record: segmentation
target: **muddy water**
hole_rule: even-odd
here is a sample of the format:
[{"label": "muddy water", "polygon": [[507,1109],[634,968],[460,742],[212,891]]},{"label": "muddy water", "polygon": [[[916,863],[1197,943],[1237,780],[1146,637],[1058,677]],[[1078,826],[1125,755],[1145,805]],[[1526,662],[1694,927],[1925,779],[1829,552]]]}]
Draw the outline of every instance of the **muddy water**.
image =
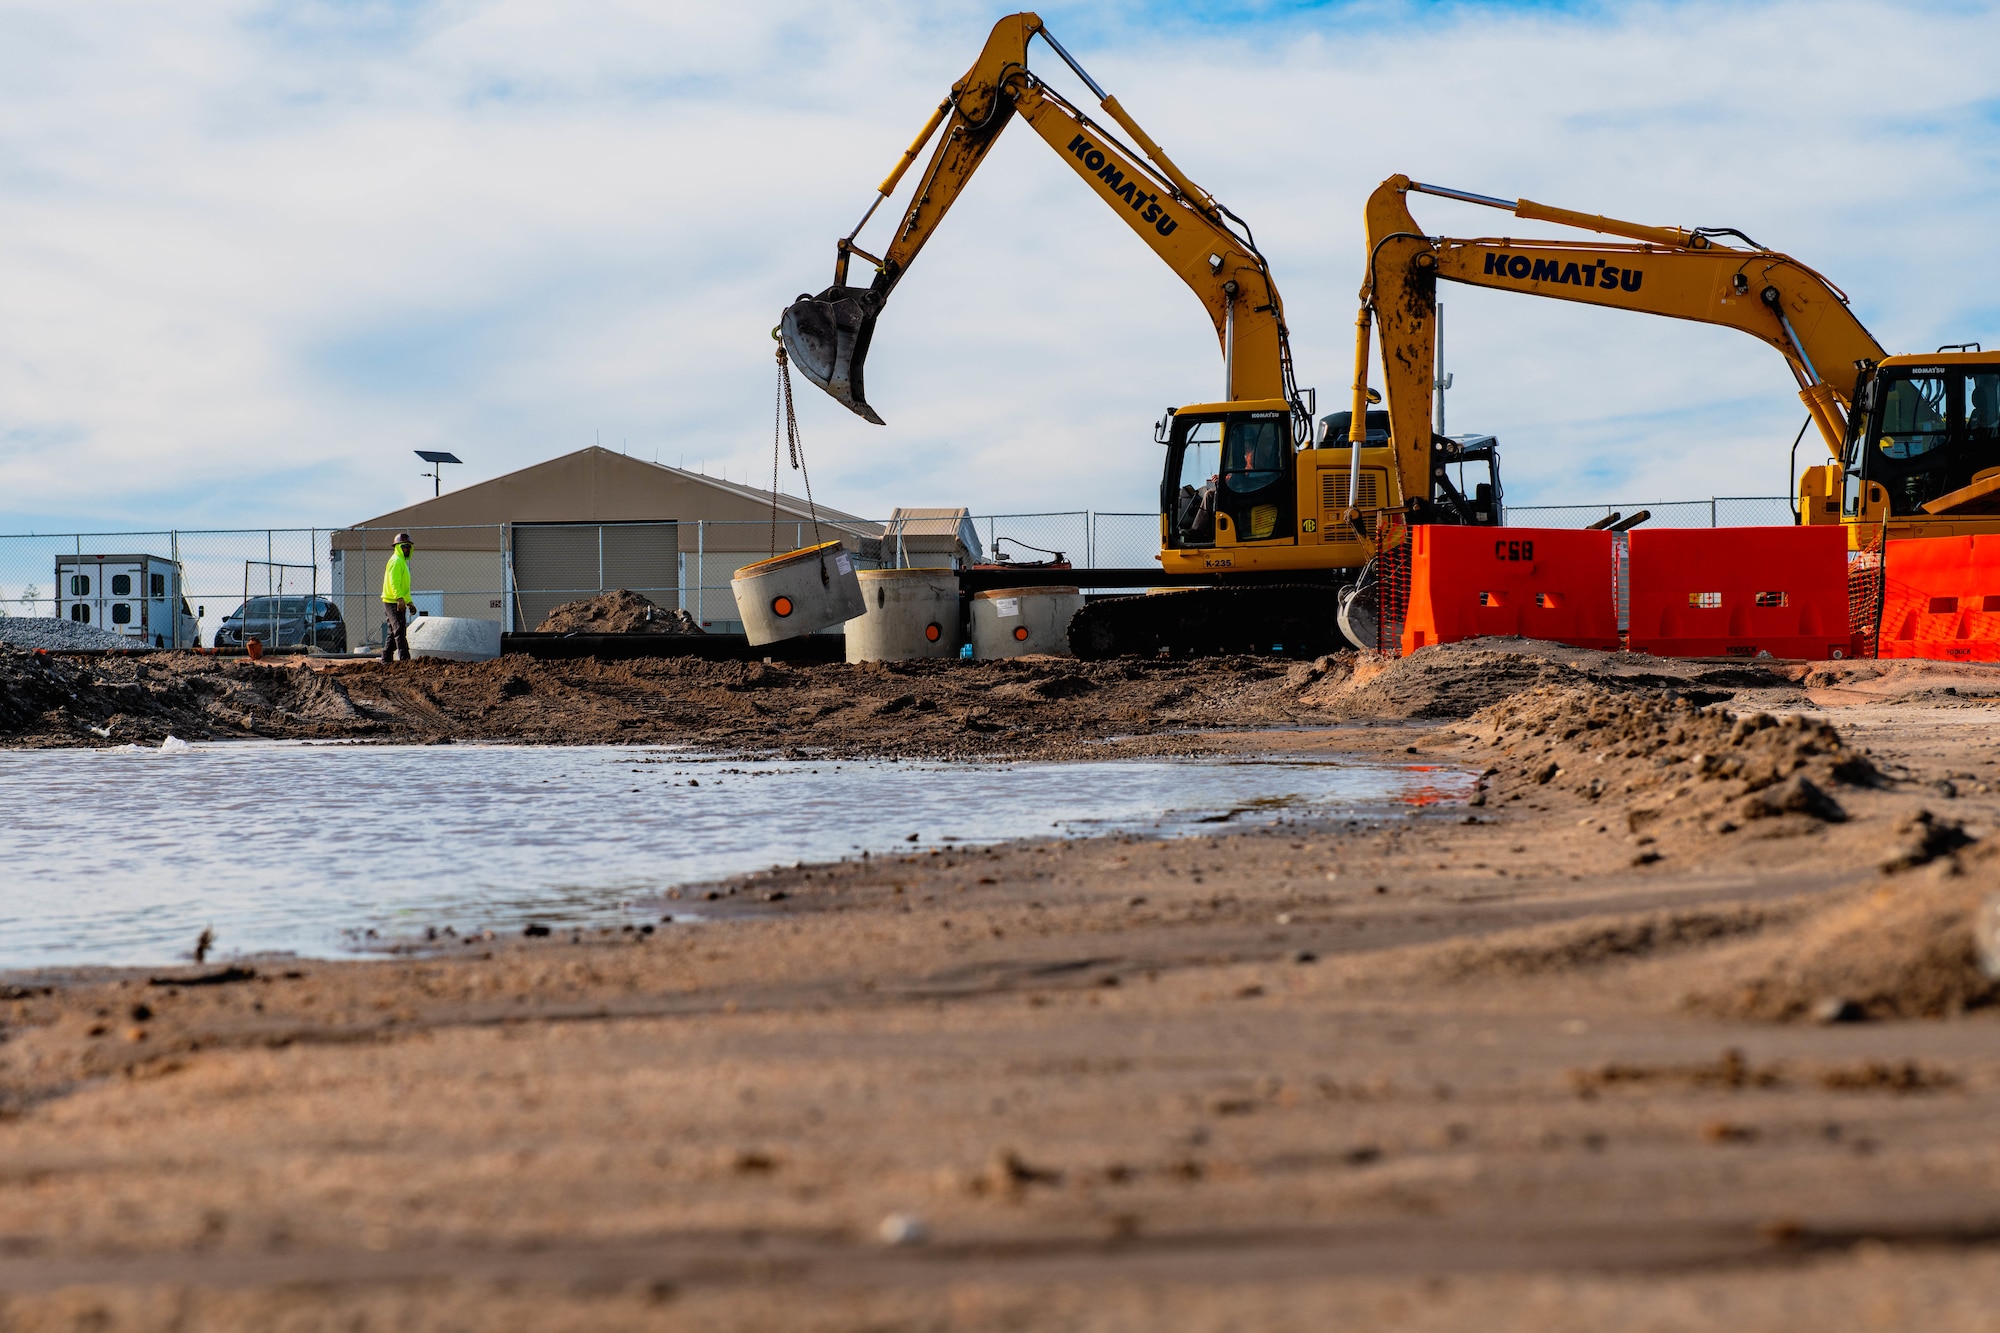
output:
[{"label": "muddy water", "polygon": [[763,762],[712,760],[654,747],[405,747],[229,743],[160,750],[0,752],[0,969],[115,963],[154,964],[183,959],[204,927],[214,929],[219,957],[274,951],[328,957],[440,931],[512,930],[531,920],[562,925],[656,921],[667,888],[785,863],[965,842],[1131,831],[1167,836],[1332,807],[1393,808],[1458,795],[1471,779],[1434,768],[1243,760],[1006,764]]}]

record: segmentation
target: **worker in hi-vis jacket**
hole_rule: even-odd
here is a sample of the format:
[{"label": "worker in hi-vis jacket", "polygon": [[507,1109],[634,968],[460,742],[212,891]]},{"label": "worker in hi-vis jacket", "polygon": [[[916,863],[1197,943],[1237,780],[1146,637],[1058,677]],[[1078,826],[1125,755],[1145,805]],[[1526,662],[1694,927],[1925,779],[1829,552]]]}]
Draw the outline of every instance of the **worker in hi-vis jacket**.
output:
[{"label": "worker in hi-vis jacket", "polygon": [[396,533],[394,548],[386,567],[381,596],[385,607],[386,621],[385,641],[381,660],[386,663],[392,660],[395,652],[400,649],[402,661],[411,659],[407,636],[408,615],[412,609],[409,559],[413,544],[409,532]]}]

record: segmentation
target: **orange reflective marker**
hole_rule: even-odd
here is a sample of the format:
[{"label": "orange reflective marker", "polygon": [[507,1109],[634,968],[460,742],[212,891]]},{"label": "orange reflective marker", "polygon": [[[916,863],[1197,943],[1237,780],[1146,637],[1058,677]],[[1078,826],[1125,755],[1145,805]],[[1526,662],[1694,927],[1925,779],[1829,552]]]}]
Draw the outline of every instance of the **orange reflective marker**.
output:
[{"label": "orange reflective marker", "polygon": [[1016,628],[1013,632],[1013,637],[1018,641],[1026,641],[1029,636],[1029,630],[1024,626]]},{"label": "orange reflective marker", "polygon": [[781,618],[790,616],[795,606],[790,598],[782,595],[775,598],[772,603],[772,608],[775,614]]},{"label": "orange reflective marker", "polygon": [[935,622],[927,624],[925,631],[925,638],[931,642],[938,642],[941,637],[941,626]]}]

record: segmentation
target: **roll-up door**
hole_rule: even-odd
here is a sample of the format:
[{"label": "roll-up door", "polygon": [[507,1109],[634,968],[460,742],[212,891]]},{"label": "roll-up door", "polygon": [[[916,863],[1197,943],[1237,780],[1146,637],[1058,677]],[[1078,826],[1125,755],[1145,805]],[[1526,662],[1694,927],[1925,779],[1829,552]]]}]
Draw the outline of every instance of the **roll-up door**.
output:
[{"label": "roll-up door", "polygon": [[515,524],[512,528],[512,558],[516,629],[534,631],[557,606],[623,587],[671,610],[679,604],[677,524],[671,522],[607,524],[563,523]]}]

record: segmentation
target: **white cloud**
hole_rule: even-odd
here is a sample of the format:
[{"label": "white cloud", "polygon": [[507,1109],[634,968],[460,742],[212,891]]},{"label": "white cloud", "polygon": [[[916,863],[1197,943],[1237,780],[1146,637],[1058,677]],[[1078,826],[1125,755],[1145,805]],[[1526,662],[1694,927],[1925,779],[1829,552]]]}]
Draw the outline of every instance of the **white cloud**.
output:
[{"label": "white cloud", "polygon": [[[136,523],[349,522],[422,493],[412,448],[454,448],[472,481],[602,438],[741,477],[769,472],[770,326],[792,295],[825,285],[833,247],[936,98],[974,57],[993,12],[966,4],[383,3],[265,8],[225,0],[75,5],[14,0],[0,24],[0,512]],[[1190,173],[1251,221],[1283,287],[1304,379],[1339,397],[1361,263],[1361,201],[1390,172],[1660,223],[1733,225],[1832,274],[1892,351],[1997,335],[1996,260],[1983,242],[1995,194],[1996,16],[1986,8],[1819,5],[1634,7],[1582,17],[1473,8],[1357,11],[1233,25],[1150,22],[1142,10],[1044,9],[1053,27]],[[1009,133],[889,306],[869,363],[870,395],[891,426],[867,427],[801,382],[802,417],[822,499],[868,513],[900,503],[964,502],[983,510],[1148,508],[1158,482],[1150,426],[1164,405],[1211,396],[1220,360],[1195,300],[1020,127]],[[1500,434],[1515,501],[1772,493],[1801,412],[1779,358],[1730,332],[1447,287],[1453,428]],[[1486,211],[1423,199],[1418,220],[1456,235],[1529,230]],[[1039,46],[1034,56],[1062,87],[1074,82]]]}]

